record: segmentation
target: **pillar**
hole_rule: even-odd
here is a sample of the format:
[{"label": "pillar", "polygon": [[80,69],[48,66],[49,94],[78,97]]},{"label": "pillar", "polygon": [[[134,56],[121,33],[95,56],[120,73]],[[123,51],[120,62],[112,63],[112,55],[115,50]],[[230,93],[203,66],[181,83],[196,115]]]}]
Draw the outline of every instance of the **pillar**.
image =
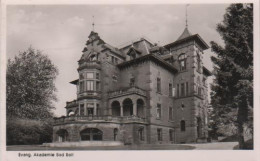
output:
[{"label": "pillar", "polygon": [[123,117],[123,107],[120,102],[120,116]]},{"label": "pillar", "polygon": [[97,103],[95,103],[94,106],[94,110],[93,115],[96,116],[97,114]]},{"label": "pillar", "polygon": [[136,116],[137,116],[137,103],[135,102],[133,102],[133,115]]}]

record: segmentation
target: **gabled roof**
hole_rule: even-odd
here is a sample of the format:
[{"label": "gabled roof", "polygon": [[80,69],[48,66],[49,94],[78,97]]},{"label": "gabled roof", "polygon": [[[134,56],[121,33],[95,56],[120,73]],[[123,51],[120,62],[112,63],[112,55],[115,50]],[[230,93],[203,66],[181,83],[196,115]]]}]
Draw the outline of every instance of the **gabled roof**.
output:
[{"label": "gabled roof", "polygon": [[106,43],[103,45],[104,49],[100,52],[106,51],[104,50],[109,50],[118,56],[124,59],[125,59],[125,57],[123,53],[118,49],[114,47],[113,46]]},{"label": "gabled roof", "polygon": [[132,47],[128,50],[127,55],[131,55],[129,54],[133,51],[138,54],[141,55],[143,53],[134,47]]},{"label": "gabled roof", "polygon": [[178,71],[175,67],[165,61],[161,58],[157,56],[154,54],[148,54],[143,56],[142,56],[132,60],[121,63],[117,65],[119,68],[120,69],[131,66],[138,63],[149,60],[150,61],[152,61],[156,63],[161,66],[167,70],[171,72],[177,73]]}]

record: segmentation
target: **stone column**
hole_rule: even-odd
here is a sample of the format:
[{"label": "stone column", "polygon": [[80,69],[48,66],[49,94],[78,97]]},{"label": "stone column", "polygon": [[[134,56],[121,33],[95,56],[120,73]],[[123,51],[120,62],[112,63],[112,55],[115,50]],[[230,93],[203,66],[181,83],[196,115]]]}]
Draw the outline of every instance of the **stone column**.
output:
[{"label": "stone column", "polygon": [[123,117],[123,107],[120,103],[120,116]]},{"label": "stone column", "polygon": [[133,115],[136,116],[137,116],[137,105],[135,101],[133,104]]},{"label": "stone column", "polygon": [[87,108],[85,102],[84,104],[84,114],[86,117],[87,113]]}]

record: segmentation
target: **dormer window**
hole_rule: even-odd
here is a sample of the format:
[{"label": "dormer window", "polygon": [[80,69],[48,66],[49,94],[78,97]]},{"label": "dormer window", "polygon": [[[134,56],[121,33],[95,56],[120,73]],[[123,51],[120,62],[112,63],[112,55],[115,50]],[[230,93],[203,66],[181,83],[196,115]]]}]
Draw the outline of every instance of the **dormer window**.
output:
[{"label": "dormer window", "polygon": [[130,86],[135,86],[135,77],[131,77],[133,78],[130,78]]},{"label": "dormer window", "polygon": [[97,60],[97,56],[94,54],[92,55],[91,55],[89,60],[92,61],[96,61]]},{"label": "dormer window", "polygon": [[180,55],[178,59],[179,61],[180,67],[180,71],[186,70],[186,56],[184,53]]},{"label": "dormer window", "polygon": [[131,59],[132,60],[136,58],[136,54],[135,53],[131,53],[130,57]]}]

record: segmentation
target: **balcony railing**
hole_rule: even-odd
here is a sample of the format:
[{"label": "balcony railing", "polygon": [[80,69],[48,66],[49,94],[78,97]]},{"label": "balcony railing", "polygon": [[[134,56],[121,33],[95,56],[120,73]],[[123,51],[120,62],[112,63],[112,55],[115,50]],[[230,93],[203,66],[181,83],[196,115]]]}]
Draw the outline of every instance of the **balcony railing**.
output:
[{"label": "balcony railing", "polygon": [[100,61],[87,61],[89,62],[85,62],[81,63],[79,68],[77,69],[80,70],[86,68],[95,68],[100,69],[101,68],[101,64]]},{"label": "balcony railing", "polygon": [[141,118],[136,116],[122,116],[124,117],[118,116],[68,116],[66,117],[62,116],[64,117],[54,118],[54,124],[72,123],[75,122],[87,122],[102,121],[113,122],[122,123],[131,122],[146,123],[146,119],[145,118]]},{"label": "balcony railing", "polygon": [[114,91],[112,91],[108,93],[110,99],[111,98],[125,95],[134,94],[138,94],[146,97],[146,91],[138,87],[134,86],[132,87],[126,88]]}]

